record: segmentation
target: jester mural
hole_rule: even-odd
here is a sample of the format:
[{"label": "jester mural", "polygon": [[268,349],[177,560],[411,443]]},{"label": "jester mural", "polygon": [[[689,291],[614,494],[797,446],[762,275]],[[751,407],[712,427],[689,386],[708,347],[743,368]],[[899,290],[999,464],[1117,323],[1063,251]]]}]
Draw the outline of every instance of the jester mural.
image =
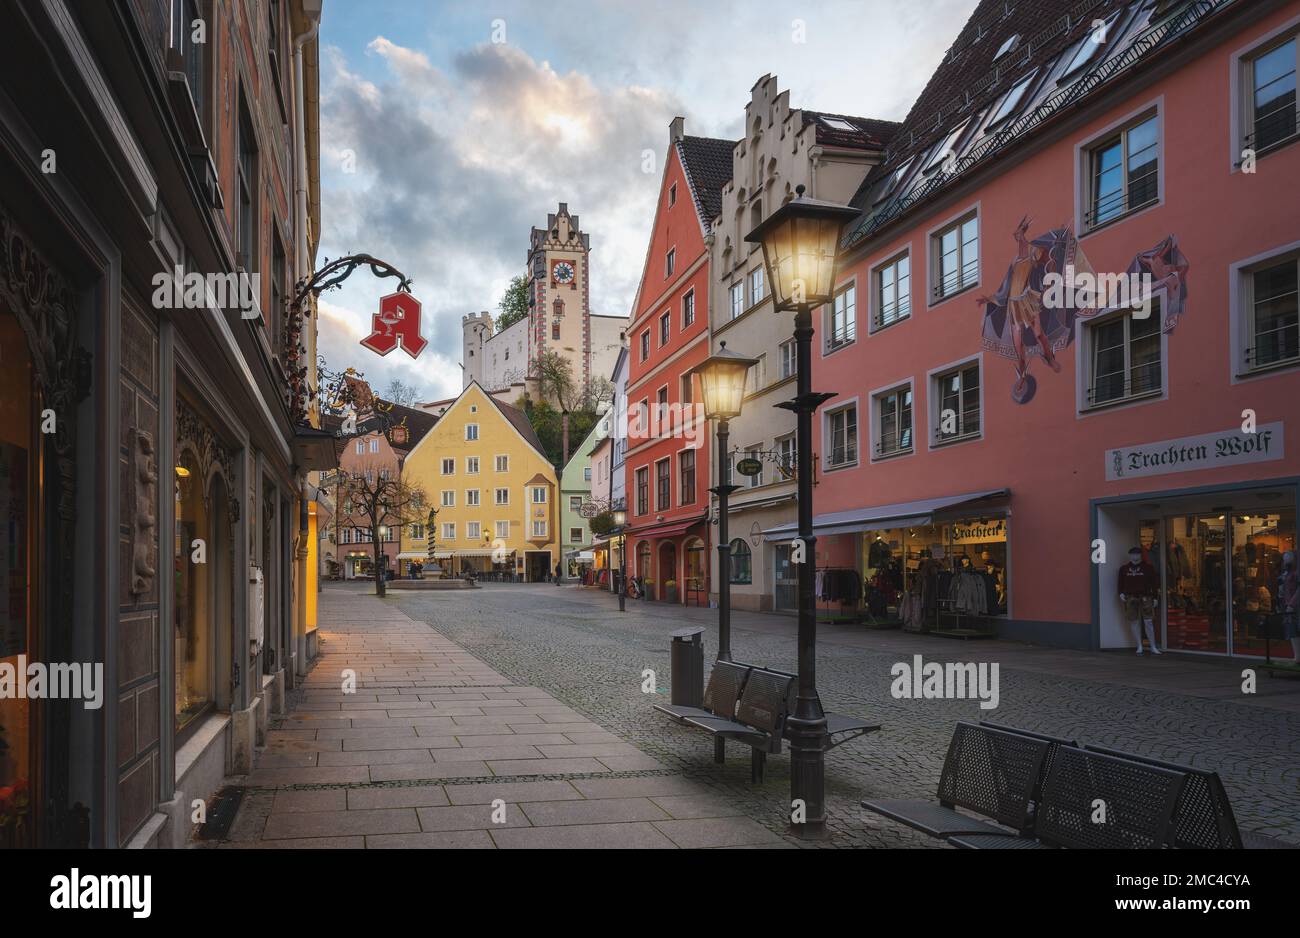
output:
[{"label": "jester mural", "polygon": [[[1028,368],[1033,357],[1038,356],[1056,373],[1062,370],[1058,355],[1073,342],[1076,319],[1092,317],[1106,307],[1095,287],[1099,279],[1068,222],[1031,239],[1027,234],[1033,219],[1025,215],[1012,235],[1017,244],[1017,253],[995,295],[980,295],[976,301],[983,310],[981,346],[1015,362],[1016,379],[1012,387],[1012,399],[1023,405],[1035,396],[1037,381]],[[1188,263],[1172,235],[1154,247],[1135,256],[1125,274],[1130,278],[1137,277],[1150,286],[1141,292],[1145,300],[1158,293],[1165,294],[1163,331],[1171,332],[1185,308]],[[1069,277],[1069,282],[1093,285],[1087,290],[1064,290],[1062,302],[1044,303],[1046,282],[1051,274]]]}]

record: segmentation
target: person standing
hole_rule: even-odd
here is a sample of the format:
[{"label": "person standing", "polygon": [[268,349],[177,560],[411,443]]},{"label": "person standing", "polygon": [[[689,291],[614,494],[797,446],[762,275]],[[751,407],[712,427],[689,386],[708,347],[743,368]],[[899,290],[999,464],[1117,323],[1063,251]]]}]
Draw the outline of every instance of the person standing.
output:
[{"label": "person standing", "polygon": [[1143,655],[1142,631],[1144,627],[1153,654],[1161,654],[1156,641],[1154,629],[1154,612],[1158,602],[1157,593],[1159,586],[1158,574],[1151,565],[1143,560],[1141,548],[1135,546],[1129,550],[1129,563],[1121,567],[1118,578],[1118,593],[1128,622],[1132,625],[1136,639],[1136,654]]},{"label": "person standing", "polygon": [[1297,566],[1297,558],[1294,551],[1285,551],[1282,556],[1282,571],[1277,583],[1276,603],[1275,608],[1282,613],[1284,635],[1291,643],[1293,654],[1293,667],[1300,667],[1300,570]]}]

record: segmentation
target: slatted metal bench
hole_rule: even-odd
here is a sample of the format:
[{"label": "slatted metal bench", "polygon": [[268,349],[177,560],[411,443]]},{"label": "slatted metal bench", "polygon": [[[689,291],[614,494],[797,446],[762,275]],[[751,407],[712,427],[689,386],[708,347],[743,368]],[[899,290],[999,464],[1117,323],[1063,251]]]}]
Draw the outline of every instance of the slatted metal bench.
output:
[{"label": "slatted metal bench", "polygon": [[1034,789],[1033,798],[1035,802],[1041,799],[1042,788],[1050,771],[1056,755],[1061,747],[1079,748],[1079,744],[1075,740],[1026,730],[990,721],[981,720],[979,725],[1043,741],[1048,744],[1047,754]]},{"label": "slatted metal bench", "polygon": [[1186,773],[1080,748],[1060,747],[1056,755],[1034,815],[1032,836],[1012,837],[983,834],[958,834],[947,838],[952,845],[968,849],[1031,849],[1054,848],[1095,849],[1157,849],[1172,845],[1174,835],[1173,816],[1187,778]]},{"label": "slatted metal bench", "polygon": [[[825,752],[869,733],[879,731],[883,725],[860,718],[828,711],[822,711],[827,724]],[[759,668],[759,666],[749,666],[782,676],[797,682],[797,675],[772,668]]]},{"label": "slatted metal bench", "polygon": [[1185,783],[1175,809],[1173,842],[1175,847],[1186,849],[1285,849],[1294,846],[1263,835],[1240,831],[1225,789],[1217,772],[1192,767],[1098,746],[1086,746],[1087,751],[1119,757],[1185,774]]},{"label": "slatted metal bench", "polygon": [[[934,837],[968,834],[1012,838],[1030,832],[1033,822],[1033,802],[1049,746],[1047,741],[967,722],[958,722],[951,739],[938,784],[937,802],[918,799],[900,799],[861,801],[863,807]],[[958,812],[958,807],[971,811],[1004,827]]]},{"label": "slatted metal bench", "polygon": [[[692,717],[718,717],[729,720],[734,718],[737,706],[752,667],[728,661],[717,660],[713,665],[703,697],[703,706],[699,708],[684,705],[656,704],[654,709],[671,717],[679,723],[685,724],[686,719]],[[725,762],[725,738],[717,736],[714,743],[715,748],[714,761],[720,763]]]}]

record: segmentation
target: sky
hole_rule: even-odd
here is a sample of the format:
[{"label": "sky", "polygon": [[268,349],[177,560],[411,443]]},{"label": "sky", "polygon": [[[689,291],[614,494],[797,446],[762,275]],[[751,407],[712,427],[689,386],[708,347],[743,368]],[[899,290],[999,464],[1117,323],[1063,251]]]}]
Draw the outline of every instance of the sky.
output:
[{"label": "sky", "polygon": [[593,0],[586,2],[437,2],[433,0],[325,0],[320,34],[322,237],[316,265],[344,254],[369,252],[411,276],[428,345],[417,360],[398,348],[383,358],[361,346],[381,297],[396,285],[357,271],[341,289],[321,295],[319,345],[331,368],[357,367],[381,394],[393,378],[415,387],[421,401],[453,397],[461,391],[461,316],[481,309],[493,313],[511,277],[524,273],[529,232],[565,201],[591,239],[592,312],[627,316],[640,278],[672,117],[684,116],[687,135],[738,138],[751,87],[765,74],[775,74],[794,107],[900,121],[976,5],[976,0]]}]

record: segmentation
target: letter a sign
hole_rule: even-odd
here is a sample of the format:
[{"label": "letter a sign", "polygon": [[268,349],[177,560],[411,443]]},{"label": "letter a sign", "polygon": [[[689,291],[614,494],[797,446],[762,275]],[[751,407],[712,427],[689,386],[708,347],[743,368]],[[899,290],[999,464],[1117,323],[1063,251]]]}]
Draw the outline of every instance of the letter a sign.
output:
[{"label": "letter a sign", "polygon": [[372,334],[361,341],[361,344],[381,356],[387,355],[400,343],[403,350],[413,358],[417,358],[428,343],[420,334],[420,321],[421,305],[410,293],[398,292],[381,298],[379,312],[372,316]]}]

